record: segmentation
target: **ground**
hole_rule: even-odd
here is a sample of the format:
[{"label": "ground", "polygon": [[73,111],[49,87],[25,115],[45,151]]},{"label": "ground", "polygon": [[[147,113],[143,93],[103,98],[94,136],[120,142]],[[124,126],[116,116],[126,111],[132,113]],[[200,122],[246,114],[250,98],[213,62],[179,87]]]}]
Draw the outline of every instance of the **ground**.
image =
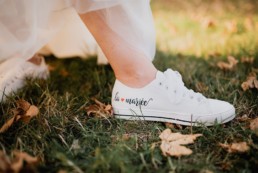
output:
[{"label": "ground", "polygon": [[[25,151],[31,155],[39,157],[41,161],[33,170],[40,172],[133,172],[239,172],[255,172],[258,167],[258,136],[249,127],[250,121],[258,116],[258,89],[243,90],[241,86],[250,72],[258,74],[258,24],[257,1],[198,1],[156,0],[152,2],[153,13],[157,30],[157,52],[154,63],[159,70],[165,70],[171,68],[180,72],[187,87],[203,93],[207,97],[225,100],[233,104],[236,108],[237,116],[234,120],[224,125],[216,125],[212,127],[195,127],[173,126],[158,122],[126,121],[110,118],[106,119],[87,115],[86,108],[95,103],[91,98],[96,98],[103,103],[110,104],[111,92],[115,78],[110,66],[96,66],[96,57],[86,60],[75,58],[62,60],[51,57],[45,58],[52,68],[48,81],[27,79],[27,85],[5,103],[1,103],[0,124],[4,124],[12,115],[11,111],[15,106],[15,101],[22,98],[35,105],[39,108],[40,113],[27,124],[19,122],[0,135],[0,149],[10,156],[12,151],[17,150]],[[204,134],[188,147],[194,151],[192,155],[179,157],[164,157],[159,147],[160,142],[159,135],[165,128],[171,128],[173,132],[179,132],[184,134],[197,133]],[[250,147],[249,151],[242,153],[229,153],[218,144],[236,142],[246,142]],[[230,70],[222,70],[216,65],[220,61],[225,61],[230,54],[240,62]],[[249,63],[241,62],[242,57],[253,57],[255,62]]]}]

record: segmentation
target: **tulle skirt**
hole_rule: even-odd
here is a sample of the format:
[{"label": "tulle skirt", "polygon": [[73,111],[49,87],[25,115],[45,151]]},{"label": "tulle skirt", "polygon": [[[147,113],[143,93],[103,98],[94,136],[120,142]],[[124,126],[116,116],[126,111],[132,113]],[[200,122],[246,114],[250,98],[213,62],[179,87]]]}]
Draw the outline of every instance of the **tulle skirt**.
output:
[{"label": "tulle skirt", "polygon": [[80,19],[77,13],[86,13],[92,11],[100,13],[107,25],[121,38],[131,45],[135,50],[143,52],[151,61],[155,54],[155,32],[153,22],[152,13],[150,7],[149,0],[0,0],[0,61],[14,57],[19,57],[24,59],[28,59],[34,55],[39,50],[43,53],[52,53],[58,57],[66,57],[77,56],[84,57],[92,54],[97,53],[102,61],[104,58],[104,54],[86,27]]}]

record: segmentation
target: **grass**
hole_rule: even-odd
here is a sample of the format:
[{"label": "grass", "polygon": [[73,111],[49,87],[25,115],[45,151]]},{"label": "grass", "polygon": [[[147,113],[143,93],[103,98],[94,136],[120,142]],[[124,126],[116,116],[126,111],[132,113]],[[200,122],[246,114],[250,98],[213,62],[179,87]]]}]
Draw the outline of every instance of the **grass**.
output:
[{"label": "grass", "polygon": [[[93,97],[105,103],[110,103],[112,87],[115,78],[110,66],[97,66],[95,58],[84,60],[77,58],[62,60],[47,56],[47,62],[55,68],[50,77],[47,81],[37,80],[28,80],[27,85],[14,96],[9,98],[6,103],[1,103],[0,116],[1,114],[0,124],[4,123],[11,116],[11,109],[15,107],[15,100],[22,98],[39,107],[41,113],[28,124],[20,123],[14,125],[6,132],[0,135],[0,149],[6,151],[8,155],[14,150],[21,150],[40,157],[42,161],[34,171],[39,172],[57,172],[61,170],[68,172],[165,172],[255,172],[258,167],[258,136],[248,128],[249,122],[236,119],[225,125],[217,125],[213,127],[175,127],[172,131],[187,134],[192,132],[204,134],[195,143],[189,146],[193,151],[192,155],[179,158],[163,156],[158,146],[160,132],[166,128],[165,123],[153,122],[124,121],[113,118],[107,119],[101,119],[87,116],[85,108],[93,103]],[[252,119],[258,116],[258,90],[249,90],[245,92],[241,89],[241,83],[246,80],[246,76],[253,70],[258,68],[257,34],[258,26],[258,15],[254,1],[226,1],[218,1],[220,12],[216,14],[215,5],[209,5],[209,0],[200,4],[196,1],[186,2],[162,0],[152,2],[157,28],[158,49],[154,64],[161,70],[172,68],[180,72],[187,86],[195,90],[201,91],[205,96],[225,100],[235,105],[238,117],[245,115]],[[242,56],[252,56],[256,58],[253,64],[240,63],[231,71],[221,71],[216,66],[217,62],[225,59],[229,55],[234,55],[239,61]],[[217,144],[224,143],[238,142],[245,141],[250,145],[250,151],[241,154],[229,153]],[[236,21],[240,28],[245,26],[243,22],[247,16],[253,19],[254,26],[250,29],[245,29],[232,32],[225,31],[224,21]],[[207,15],[220,23],[210,27],[203,26],[201,21],[191,18],[192,14],[199,15]],[[244,15],[248,9],[243,4],[249,4],[248,15]],[[220,39],[225,39],[224,44],[220,44]],[[129,139],[125,137],[125,133],[129,135]],[[176,28],[173,32],[170,28]],[[156,142],[156,147],[152,147]]]}]

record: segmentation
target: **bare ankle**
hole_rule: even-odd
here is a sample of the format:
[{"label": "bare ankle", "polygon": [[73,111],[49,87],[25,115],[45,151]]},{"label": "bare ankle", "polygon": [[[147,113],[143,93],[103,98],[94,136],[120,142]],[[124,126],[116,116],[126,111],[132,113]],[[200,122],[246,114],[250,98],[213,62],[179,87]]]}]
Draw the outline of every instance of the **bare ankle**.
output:
[{"label": "bare ankle", "polygon": [[122,75],[116,75],[116,78],[121,82],[127,86],[129,87],[136,88],[141,88],[145,86],[154,80],[156,76],[157,70],[155,70],[148,72],[144,71],[132,72],[134,73],[129,73]]}]

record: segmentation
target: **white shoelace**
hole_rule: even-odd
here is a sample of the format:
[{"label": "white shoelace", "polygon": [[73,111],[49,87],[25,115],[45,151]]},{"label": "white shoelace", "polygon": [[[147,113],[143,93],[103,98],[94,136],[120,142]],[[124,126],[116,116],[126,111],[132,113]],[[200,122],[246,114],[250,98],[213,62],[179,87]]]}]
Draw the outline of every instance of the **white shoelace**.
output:
[{"label": "white shoelace", "polygon": [[[191,99],[197,99],[198,102],[200,102],[204,100],[206,100],[206,96],[205,98],[201,93],[195,92],[193,90],[186,88],[183,81],[182,82],[182,78],[179,72],[169,69],[165,71],[164,74],[167,80],[163,81],[164,82],[166,83],[165,86],[167,90],[171,93],[171,92],[176,95],[176,102],[180,102],[183,98],[188,96]],[[163,83],[160,84],[163,85]]]}]

